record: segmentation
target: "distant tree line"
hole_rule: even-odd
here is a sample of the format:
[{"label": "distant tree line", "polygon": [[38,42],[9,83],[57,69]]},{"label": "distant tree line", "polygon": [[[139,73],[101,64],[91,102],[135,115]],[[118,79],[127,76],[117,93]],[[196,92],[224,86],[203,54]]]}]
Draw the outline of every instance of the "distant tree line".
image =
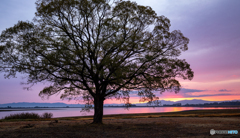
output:
[{"label": "distant tree line", "polygon": [[138,105],[132,104],[128,104],[130,105],[125,106],[127,105],[113,105],[103,106],[106,107],[136,107]]},{"label": "distant tree line", "polygon": [[177,103],[173,104],[163,104],[163,106],[182,106],[182,104],[180,103]]}]

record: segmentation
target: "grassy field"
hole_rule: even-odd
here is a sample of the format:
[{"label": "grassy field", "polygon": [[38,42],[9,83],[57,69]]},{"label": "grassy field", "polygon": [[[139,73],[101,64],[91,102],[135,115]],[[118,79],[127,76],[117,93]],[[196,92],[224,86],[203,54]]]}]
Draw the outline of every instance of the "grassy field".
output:
[{"label": "grassy field", "polygon": [[[204,110],[188,111],[165,113],[137,114],[111,115],[105,115],[103,119],[104,125],[96,125],[90,124],[92,121],[92,116],[82,117],[71,117],[48,119],[39,119],[17,120],[0,120],[0,137],[65,137],[90,137],[88,138],[111,137],[117,138],[128,137],[132,138],[147,137],[197,137],[201,138],[210,136],[209,129],[222,130],[236,130],[240,131],[240,109],[228,109],[224,110]],[[239,137],[240,135],[238,134],[236,135],[215,135],[210,137]]]}]

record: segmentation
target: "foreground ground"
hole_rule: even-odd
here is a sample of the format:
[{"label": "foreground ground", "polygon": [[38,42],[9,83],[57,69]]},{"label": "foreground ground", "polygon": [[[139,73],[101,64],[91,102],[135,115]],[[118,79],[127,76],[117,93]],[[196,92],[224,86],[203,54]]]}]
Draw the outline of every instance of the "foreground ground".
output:
[{"label": "foreground ground", "polygon": [[63,118],[44,120],[17,120],[0,120],[0,137],[16,137],[20,138],[33,137],[39,138],[46,137],[63,137],[61,138],[70,137],[99,138],[103,137],[116,138],[143,138],[167,137],[165,138],[174,137],[200,137],[198,138],[207,137],[240,137],[240,134],[234,135],[218,135],[210,136],[210,129],[221,130],[236,130],[240,131],[240,109],[236,109],[234,110],[214,110],[190,111],[170,113],[141,114],[123,115],[111,115],[105,116],[103,122],[105,123],[102,125],[96,125],[90,124],[92,121],[92,117],[85,117]]}]

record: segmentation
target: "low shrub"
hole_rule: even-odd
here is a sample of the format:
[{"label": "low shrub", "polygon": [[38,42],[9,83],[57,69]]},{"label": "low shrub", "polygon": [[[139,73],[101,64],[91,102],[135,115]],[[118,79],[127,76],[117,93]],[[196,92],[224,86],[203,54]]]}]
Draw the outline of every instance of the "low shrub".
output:
[{"label": "low shrub", "polygon": [[39,115],[36,113],[30,113],[26,112],[28,113],[24,113],[10,114],[10,115],[5,117],[4,119],[40,119],[40,115]]},{"label": "low shrub", "polygon": [[42,114],[41,118],[47,119],[45,118],[52,118],[53,116],[53,114],[52,113],[48,113],[46,112]]},{"label": "low shrub", "polygon": [[27,113],[23,113],[11,114],[8,116],[6,116],[2,119],[39,119],[44,118],[44,119],[48,118],[52,118],[53,116],[53,114],[51,113],[46,113],[48,112],[41,114],[43,115],[40,115],[36,113],[31,113],[25,112]]}]

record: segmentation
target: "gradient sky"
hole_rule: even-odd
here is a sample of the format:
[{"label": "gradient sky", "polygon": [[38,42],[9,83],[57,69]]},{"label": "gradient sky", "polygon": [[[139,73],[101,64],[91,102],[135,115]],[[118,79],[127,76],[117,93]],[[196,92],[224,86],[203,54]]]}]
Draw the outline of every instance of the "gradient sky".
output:
[{"label": "gradient sky", "polygon": [[[213,101],[236,100],[240,100],[240,13],[240,0],[157,0],[135,0],[138,4],[151,7],[156,11],[158,15],[163,15],[169,18],[171,22],[171,30],[181,30],[184,35],[190,39],[189,50],[183,53],[179,58],[184,59],[188,62],[195,73],[193,80],[179,80],[182,85],[182,90],[177,94],[170,92],[166,92],[161,95],[157,92],[160,97],[160,100],[168,100],[175,101],[189,99],[199,99]],[[23,89],[24,85],[20,85],[20,83],[26,81],[21,79],[20,77],[13,79],[4,79],[4,73],[0,73],[0,104],[15,102],[47,102],[51,103],[55,102],[78,103],[75,101],[63,101],[59,99],[59,95],[53,96],[49,99],[43,101],[38,95],[39,91],[44,88],[44,84],[38,84],[32,87],[32,89],[28,91]],[[35,0],[0,0],[0,32],[9,27],[11,27],[20,20],[26,21],[27,20],[31,21],[34,16],[35,11]],[[132,94],[131,103],[136,103],[140,100],[136,95]],[[108,100],[104,103],[120,103],[120,101],[112,100]]]}]

